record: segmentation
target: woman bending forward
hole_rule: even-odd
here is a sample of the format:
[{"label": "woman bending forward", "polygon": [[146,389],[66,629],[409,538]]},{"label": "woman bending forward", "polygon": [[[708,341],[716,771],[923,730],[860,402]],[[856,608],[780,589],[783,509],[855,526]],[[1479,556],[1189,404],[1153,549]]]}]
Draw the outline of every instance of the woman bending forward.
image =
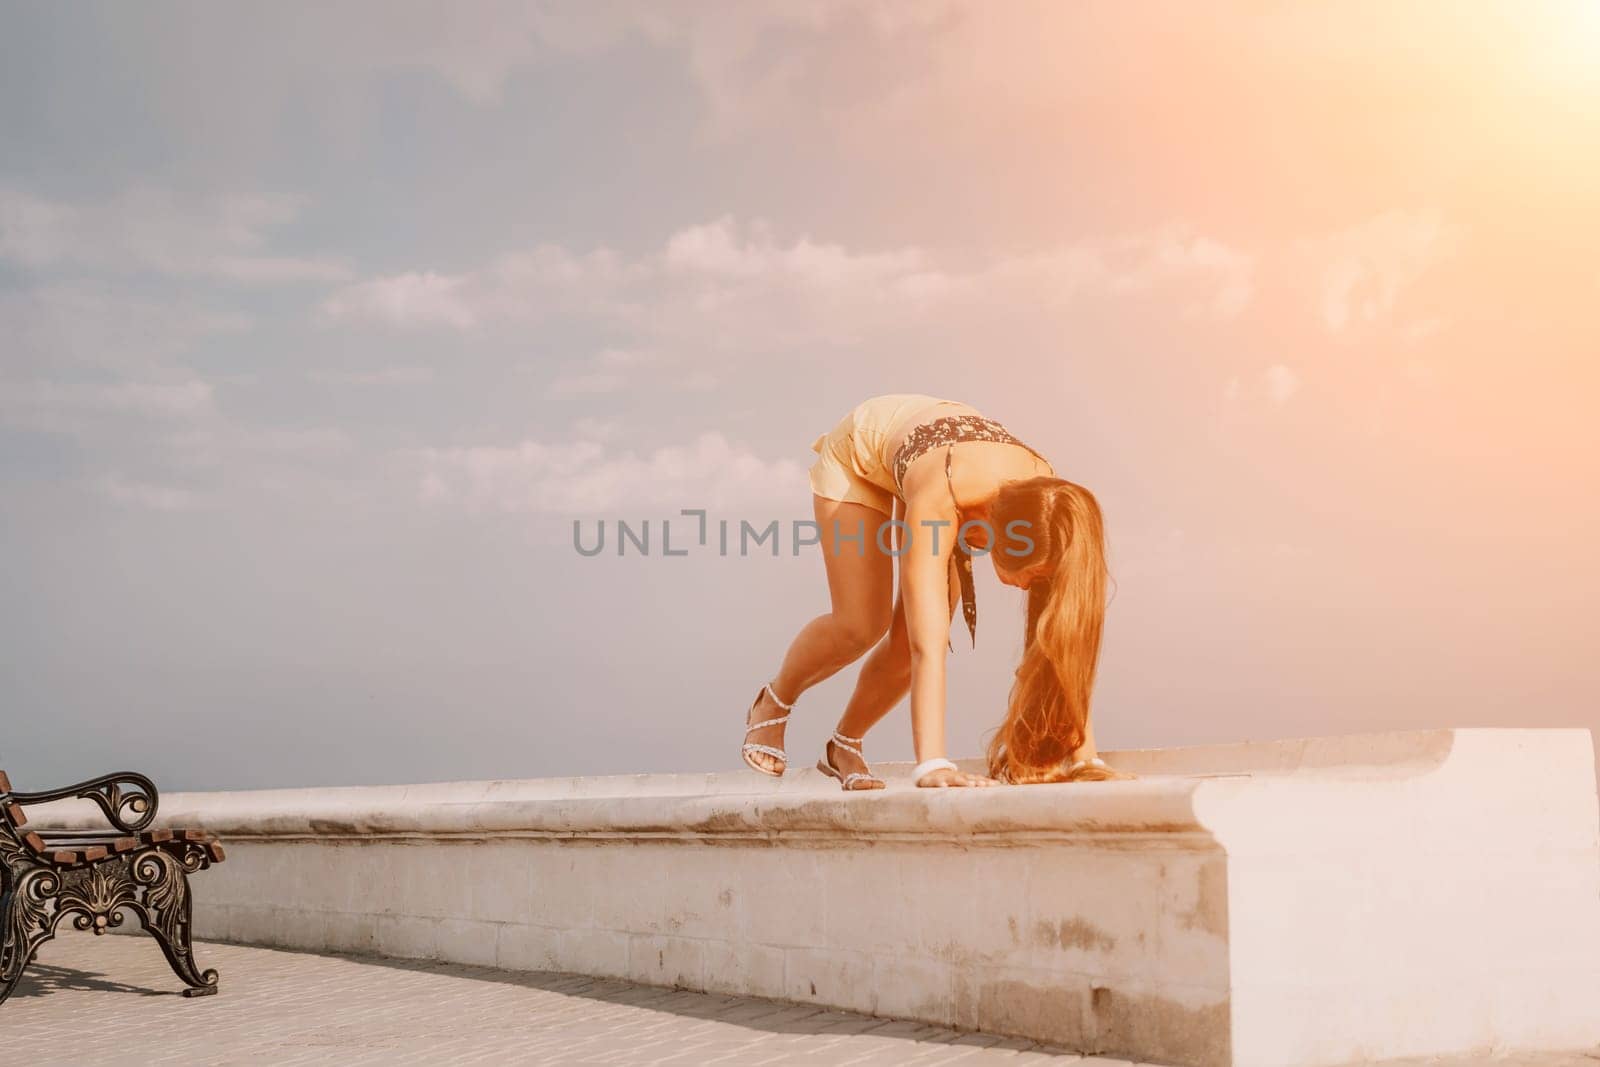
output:
[{"label": "woman bending forward", "polygon": [[[810,479],[832,610],[808,622],[793,640],[778,671],[749,708],[743,758],[753,769],[779,777],[787,765],[782,743],[788,713],[801,694],[868,652],[856,685],[818,766],[848,790],[883,788],[883,780],[871,774],[860,747],[868,730],[910,690],[917,786],[934,787],[1127,778],[1098,760],[1088,713],[1104,618],[1107,579],[1101,513],[1091,492],[1058,476],[1042,456],[968,405],[919,394],[892,394],[864,400],[815,443]],[[1004,721],[987,748],[988,777],[966,774],[945,757],[945,656],[953,608],[958,598],[975,644],[976,616],[969,551],[986,549],[1001,582],[1028,591],[1027,637]],[[895,555],[900,561],[900,595],[893,595]]]}]

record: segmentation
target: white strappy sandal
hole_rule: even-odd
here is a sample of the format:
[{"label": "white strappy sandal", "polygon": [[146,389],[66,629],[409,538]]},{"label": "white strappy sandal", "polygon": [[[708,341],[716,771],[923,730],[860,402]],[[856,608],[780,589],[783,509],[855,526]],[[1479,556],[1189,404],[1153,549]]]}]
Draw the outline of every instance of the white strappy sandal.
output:
[{"label": "white strappy sandal", "polygon": [[[750,768],[770,777],[781,777],[787,768],[787,758],[785,750],[772,746],[747,741],[741,746],[741,755],[743,760]],[[781,716],[761,721],[747,726],[744,737],[748,738],[751,732],[761,728],[786,722],[793,708],[793,703],[787,704],[778,698],[768,682],[761,690],[786,712]],[[775,771],[761,765],[751,759],[752,753],[761,753],[783,761],[784,766]],[[759,692],[756,701],[760,700],[761,692]]]},{"label": "white strappy sandal", "polygon": [[[843,775],[830,763],[825,746],[824,756],[817,764],[818,769],[825,774],[840,781],[842,790],[855,791],[852,783],[859,781],[875,782],[881,785],[886,785],[883,779],[869,773],[853,772]],[[848,737],[835,730],[832,735],[832,742],[840,748],[850,752],[866,762],[860,746],[864,739]]]}]

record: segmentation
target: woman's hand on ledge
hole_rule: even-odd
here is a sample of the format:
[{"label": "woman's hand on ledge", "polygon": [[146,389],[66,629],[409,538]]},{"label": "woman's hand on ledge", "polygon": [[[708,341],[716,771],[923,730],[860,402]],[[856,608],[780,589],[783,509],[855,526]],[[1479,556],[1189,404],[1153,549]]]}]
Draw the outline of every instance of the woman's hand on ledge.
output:
[{"label": "woman's hand on ledge", "polygon": [[949,768],[937,768],[929,771],[916,781],[917,787],[926,788],[983,787],[1000,784],[994,779]]}]

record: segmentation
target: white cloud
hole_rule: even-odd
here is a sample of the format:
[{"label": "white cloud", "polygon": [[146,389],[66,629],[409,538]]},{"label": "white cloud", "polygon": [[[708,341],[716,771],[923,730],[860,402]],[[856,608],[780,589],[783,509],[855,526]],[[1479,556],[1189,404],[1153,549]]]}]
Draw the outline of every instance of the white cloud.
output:
[{"label": "white cloud", "polygon": [[605,247],[580,255],[548,243],[524,252],[502,255],[482,269],[454,274],[414,271],[362,280],[338,289],[322,302],[318,315],[325,324],[372,324],[400,330],[438,328],[468,331],[487,324],[533,322],[554,314],[603,315],[620,311],[620,295],[625,286],[643,274],[644,266],[628,264]]},{"label": "white cloud", "polygon": [[323,507],[353,500],[374,483],[374,473],[366,464],[369,457],[341,427],[248,425],[218,417],[182,426],[152,442],[142,455],[153,478],[170,471],[202,483],[206,502],[238,505],[268,497],[293,498],[299,506]]},{"label": "white cloud", "polygon": [[[898,0],[862,5],[852,0],[768,0],[759,4],[663,5],[652,0],[618,0],[601,4],[532,4],[517,0],[485,0],[446,11],[419,0],[386,0],[382,3],[324,4],[286,20],[273,12],[202,6],[185,14],[181,33],[168,33],[175,54],[158,73],[189,93],[184,102],[193,109],[217,113],[216,125],[230,133],[247,118],[273,129],[281,119],[276,107],[264,107],[252,92],[267,79],[291,69],[300,84],[319,90],[319,102],[337,111],[347,83],[365,86],[376,73],[426,71],[467,102],[487,109],[500,104],[517,73],[555,57],[592,57],[614,48],[643,44],[672,52],[706,102],[713,130],[741,129],[777,108],[804,101],[828,70],[827,31],[850,19],[881,39],[897,38],[943,21],[954,5],[940,0]],[[240,47],[184,48],[189,41],[238,42]],[[774,37],[782,33],[787,47],[773,49]]]},{"label": "white cloud", "polygon": [[604,349],[597,354],[596,360],[601,366],[617,368],[639,367],[658,361],[658,354],[647,349],[637,348],[622,348],[612,347]]},{"label": "white cloud", "polygon": [[315,369],[306,373],[309,381],[326,385],[375,386],[425,385],[433,381],[434,374],[431,368],[420,366],[389,366],[370,370],[349,370]]},{"label": "white cloud", "polygon": [[1255,256],[1217,240],[1201,236],[1182,226],[1170,226],[1150,232],[1093,237],[991,261],[965,271],[955,267],[908,276],[897,287],[902,294],[926,296],[929,300],[956,297],[992,300],[1001,303],[1064,302],[1094,295],[1140,297],[1183,309],[1185,313],[1224,320],[1239,316],[1254,299]]},{"label": "white cloud", "polygon": [[213,404],[213,390],[209,384],[197,379],[171,385],[136,383],[122,383],[84,388],[81,394],[90,400],[90,407],[154,416],[175,417],[190,416],[210,410]]},{"label": "white cloud", "polygon": [[1179,526],[1162,529],[1149,528],[1128,530],[1119,535],[1116,548],[1115,572],[1119,581],[1159,579],[1179,574],[1193,566],[1194,549],[1185,530]]},{"label": "white cloud", "polygon": [[209,268],[211,272],[229,280],[250,284],[280,284],[302,282],[336,283],[348,279],[353,272],[346,266],[326,259],[265,256],[223,256],[211,261]]},{"label": "white cloud", "polygon": [[134,508],[166,512],[179,512],[196,510],[203,502],[201,495],[191,490],[169,486],[127,481],[114,476],[105,478],[96,483],[96,488],[101,495],[121,505]]},{"label": "white cloud", "polygon": [[[468,101],[485,106],[498,103],[513,73],[551,53],[591,55],[633,38],[677,50],[708,105],[713,128],[726,132],[741,127],[787,102],[801,100],[828,56],[813,46],[824,32],[844,19],[859,19],[879,37],[896,37],[940,20],[951,6],[934,0],[901,0],[864,7],[850,0],[772,0],[759,4],[669,7],[649,2],[549,6],[489,0],[455,12],[442,24],[431,5],[387,4],[380,19],[357,19],[334,8],[318,17],[331,24],[321,31],[328,39],[357,42],[358,58],[376,66],[413,66],[431,70]],[[767,54],[773,34],[793,30],[787,50]]]},{"label": "white cloud", "polygon": [[1444,220],[1436,211],[1410,212],[1397,210],[1382,214],[1310,245],[1313,253],[1324,260],[1319,305],[1323,322],[1331,332],[1340,333],[1362,323],[1372,323],[1389,315],[1405,289],[1415,283],[1427,269],[1448,254],[1462,231]]},{"label": "white cloud", "polygon": [[409,272],[402,274],[376,278],[344,287],[323,301],[321,311],[326,321],[366,320],[400,329],[422,328],[443,326],[463,330],[471,329],[478,323],[478,315],[465,296],[468,279],[427,272]]},{"label": "white cloud", "polygon": [[581,438],[599,441],[606,441],[612,439],[620,432],[622,425],[622,420],[614,418],[610,419],[599,419],[591,417],[583,417],[575,421],[573,431]]},{"label": "white cloud", "polygon": [[1402,363],[1400,368],[1405,377],[1418,386],[1427,387],[1435,385],[1439,380],[1439,374],[1436,366],[1425,361],[1414,359],[1408,359]]},{"label": "white cloud", "polygon": [[599,351],[585,364],[583,369],[560,375],[548,382],[545,389],[551,396],[593,395],[617,392],[636,384],[641,373],[664,362],[660,354],[650,349],[611,347]]},{"label": "white cloud", "polygon": [[62,206],[25,195],[15,190],[0,187],[0,257],[25,264],[40,264],[53,262],[63,257],[69,249],[62,236],[74,225],[70,210]]},{"label": "white cloud", "polygon": [[294,220],[302,206],[297,198],[259,195],[182,196],[167,189],[133,189],[104,201],[79,203],[47,200],[13,188],[0,187],[0,258],[28,268],[72,267],[117,271],[148,271],[184,277],[208,277],[247,284],[326,283],[344,280],[352,274],[346,265],[330,259],[272,255],[264,252],[268,231]]},{"label": "white cloud", "polygon": [[603,394],[617,392],[626,387],[627,379],[619,373],[595,372],[562,376],[553,380],[547,388],[547,392],[554,396],[564,396],[590,394]]},{"label": "white cloud", "polygon": [[1443,332],[1448,325],[1447,319],[1435,316],[1412,321],[1404,329],[1403,333],[1405,341],[1410,345],[1417,345]]},{"label": "white cloud", "polygon": [[174,359],[212,336],[241,333],[251,327],[251,320],[242,315],[220,312],[179,299],[161,304],[127,296],[94,284],[71,283],[0,292],[0,332],[8,371],[15,373],[31,370],[40,374],[54,374],[69,366],[115,369],[127,374],[149,374],[169,369]]},{"label": "white cloud", "polygon": [[839,244],[815,243],[806,235],[787,245],[777,240],[765,220],[754,220],[742,235],[733,217],[725,215],[712,223],[685,228],[670,236],[661,258],[668,269],[730,279],[785,279],[812,286],[841,286],[889,282],[927,269],[926,254],[917,248],[855,254]]},{"label": "white cloud", "polygon": [[128,382],[111,384],[66,383],[47,381],[0,383],[0,420],[15,427],[50,432],[78,432],[108,417],[127,416],[148,419],[188,419],[211,413],[214,409],[212,385],[196,379],[173,383]]},{"label": "white cloud", "polygon": [[[679,37],[687,12],[667,12],[650,3],[557,6],[527,4],[516,0],[486,0],[452,11],[445,18],[435,5],[407,0],[389,0],[376,8],[368,5],[327,5],[294,20],[264,19],[259,28],[272,35],[291,31],[266,54],[292,56],[296,62],[330,74],[364,73],[373,68],[429,70],[467,101],[484,107],[499,103],[512,74],[553,52],[588,54],[604,49],[635,33],[661,42]],[[214,32],[238,32],[232,20],[219,16]]]},{"label": "white cloud", "polygon": [[1237,375],[1230,376],[1223,386],[1222,395],[1224,403],[1235,412],[1242,410],[1234,406],[1247,398],[1253,403],[1266,402],[1273,406],[1283,406],[1302,389],[1302,380],[1297,373],[1285,364],[1279,363],[1270,366],[1246,380]]},{"label": "white cloud", "polygon": [[425,503],[458,505],[474,512],[522,512],[571,515],[626,511],[634,516],[647,509],[697,507],[712,509],[745,506],[790,504],[805,498],[805,469],[791,460],[766,461],[717,433],[708,431],[686,446],[661,446],[644,455],[609,452],[602,441],[591,438],[555,443],[526,440],[514,445],[425,449],[413,454],[420,464],[419,496]]},{"label": "white cloud", "polygon": [[188,426],[170,434],[165,440],[175,450],[177,462],[184,467],[241,467],[248,464],[300,459],[325,459],[334,454],[349,450],[353,446],[349,436],[343,429],[328,427],[301,427],[247,426],[216,419],[200,425]]},{"label": "white cloud", "polygon": [[[985,303],[995,306],[1064,302],[1091,292],[1163,301],[1188,313],[1227,320],[1240,314],[1253,299],[1255,259],[1243,251],[1176,226],[1149,233],[1098,238],[970,263],[923,248],[855,249],[803,235],[782,241],[761,218],[741,225],[729,215],[673,233],[658,251],[629,260],[604,247],[584,254],[549,245],[500,258],[482,269],[452,275],[410,272],[358,282],[332,293],[321,305],[323,321],[404,329],[443,328],[465,331],[532,322],[556,314],[590,317],[633,327],[654,341],[696,351],[721,348],[748,351],[752,343],[785,344],[816,336],[851,342],[875,326],[905,324],[942,305]],[[603,367],[586,381],[573,381],[567,389],[596,391],[620,385]]]},{"label": "white cloud", "polygon": [[1267,368],[1263,375],[1268,395],[1274,404],[1283,405],[1300,389],[1301,381],[1297,374],[1284,364],[1276,364]]},{"label": "white cloud", "polygon": [[1150,266],[1145,271],[1153,276],[1152,281],[1200,277],[1208,279],[1215,287],[1214,292],[1191,306],[1193,310],[1203,311],[1219,319],[1235,318],[1247,308],[1254,296],[1254,257],[1210,238],[1196,236],[1180,231],[1169,231],[1156,238]]},{"label": "white cloud", "polygon": [[1201,236],[1182,226],[1170,226],[1150,232],[1087,238],[1078,242],[997,262],[973,277],[985,285],[1005,281],[1045,286],[1061,298],[1076,297],[1086,292],[1151,296],[1182,306],[1186,312],[1221,319],[1235,318],[1248,307],[1254,296],[1255,256],[1211,238]]}]

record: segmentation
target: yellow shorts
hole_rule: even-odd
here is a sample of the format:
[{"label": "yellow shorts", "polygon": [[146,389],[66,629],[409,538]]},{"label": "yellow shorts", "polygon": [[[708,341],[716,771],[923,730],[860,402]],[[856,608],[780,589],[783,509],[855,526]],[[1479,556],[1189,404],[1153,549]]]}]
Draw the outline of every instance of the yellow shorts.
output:
[{"label": "yellow shorts", "polygon": [[819,436],[811,447],[819,456],[808,471],[812,492],[825,499],[863,504],[892,517],[896,496],[891,473],[881,455],[882,432],[858,419],[858,408],[847,414],[829,433]]}]

